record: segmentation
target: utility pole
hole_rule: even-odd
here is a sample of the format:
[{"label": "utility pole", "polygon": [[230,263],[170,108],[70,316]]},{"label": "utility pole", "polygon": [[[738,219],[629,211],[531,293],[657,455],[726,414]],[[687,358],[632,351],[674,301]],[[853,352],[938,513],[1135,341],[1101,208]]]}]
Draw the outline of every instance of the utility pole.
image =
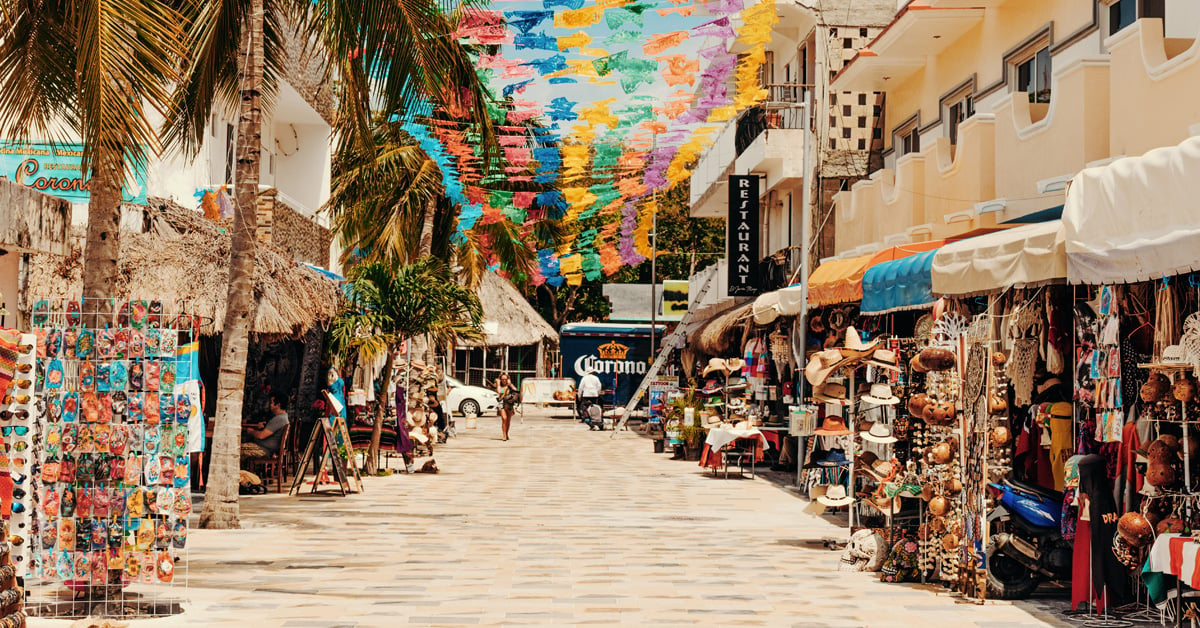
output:
[{"label": "utility pole", "polygon": [[654,212],[652,216],[652,227],[649,237],[651,248],[651,275],[650,279],[651,297],[650,301],[651,312],[650,357],[656,357],[656,324],[657,320],[656,287],[656,260],[657,214],[658,210],[657,203],[657,190],[654,195]]},{"label": "utility pole", "polygon": [[[805,363],[807,344],[808,292],[809,286],[809,266],[812,213],[811,209],[813,177],[814,126],[812,122],[812,92],[809,88],[804,96],[803,124],[806,131],[804,135],[802,204],[801,231],[801,259],[800,263],[801,309],[792,337],[793,352],[796,363],[802,367]],[[802,375],[797,382],[796,392],[798,405],[804,406],[806,380]],[[803,478],[803,465],[798,462],[796,485],[801,486]],[[803,452],[800,447],[801,439],[797,438],[797,456],[803,457]]]}]

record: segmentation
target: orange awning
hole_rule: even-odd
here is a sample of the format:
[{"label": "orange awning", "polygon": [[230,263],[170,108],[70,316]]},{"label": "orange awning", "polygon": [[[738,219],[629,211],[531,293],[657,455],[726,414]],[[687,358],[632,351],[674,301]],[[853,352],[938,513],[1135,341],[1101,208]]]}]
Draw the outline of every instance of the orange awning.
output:
[{"label": "orange awning", "polygon": [[818,267],[809,278],[809,305],[821,306],[862,301],[862,280],[865,272],[875,265],[942,247],[946,243],[945,239],[890,247],[879,252],[849,259],[831,261]]}]

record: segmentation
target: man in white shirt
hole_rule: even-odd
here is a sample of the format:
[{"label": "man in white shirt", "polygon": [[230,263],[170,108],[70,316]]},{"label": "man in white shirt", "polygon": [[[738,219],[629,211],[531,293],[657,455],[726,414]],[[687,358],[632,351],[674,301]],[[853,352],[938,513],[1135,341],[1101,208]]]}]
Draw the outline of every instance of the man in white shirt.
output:
[{"label": "man in white shirt", "polygon": [[596,375],[594,369],[589,369],[581,378],[578,391],[580,399],[580,405],[581,415],[592,405],[600,405],[599,398],[602,391],[602,384],[600,380]]}]

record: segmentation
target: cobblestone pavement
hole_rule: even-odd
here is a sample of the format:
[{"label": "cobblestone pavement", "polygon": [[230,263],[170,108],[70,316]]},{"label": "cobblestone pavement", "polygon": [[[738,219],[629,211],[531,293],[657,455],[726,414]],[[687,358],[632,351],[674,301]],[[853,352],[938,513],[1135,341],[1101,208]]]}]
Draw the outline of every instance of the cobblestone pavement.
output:
[{"label": "cobblestone pavement", "polygon": [[[267,627],[526,625],[717,626],[968,626],[991,627],[1059,625],[1040,605],[968,604],[932,587],[881,584],[873,574],[837,573],[838,555],[808,541],[840,535],[840,527],[802,512],[806,502],[761,479],[715,479],[695,465],[652,453],[651,442],[630,434],[593,433],[571,420],[531,416],[515,421],[510,442],[499,441],[498,420],[487,417],[436,452],[440,475],[402,475],[368,479],[365,493],[348,497],[270,495],[244,498],[242,531],[193,531],[190,541],[186,589],[172,592],[188,599],[185,614],[133,624],[151,626],[242,626]],[[65,625],[64,621],[32,620],[31,627]]]}]

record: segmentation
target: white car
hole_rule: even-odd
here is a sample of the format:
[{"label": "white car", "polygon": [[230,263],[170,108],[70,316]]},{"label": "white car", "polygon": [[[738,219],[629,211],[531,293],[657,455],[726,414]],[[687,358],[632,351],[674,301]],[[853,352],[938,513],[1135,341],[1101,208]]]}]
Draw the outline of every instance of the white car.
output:
[{"label": "white car", "polygon": [[456,412],[464,415],[471,414],[481,416],[485,413],[496,412],[499,408],[498,395],[492,390],[476,386],[470,386],[448,375],[445,379],[449,388],[446,403],[451,412]]}]

